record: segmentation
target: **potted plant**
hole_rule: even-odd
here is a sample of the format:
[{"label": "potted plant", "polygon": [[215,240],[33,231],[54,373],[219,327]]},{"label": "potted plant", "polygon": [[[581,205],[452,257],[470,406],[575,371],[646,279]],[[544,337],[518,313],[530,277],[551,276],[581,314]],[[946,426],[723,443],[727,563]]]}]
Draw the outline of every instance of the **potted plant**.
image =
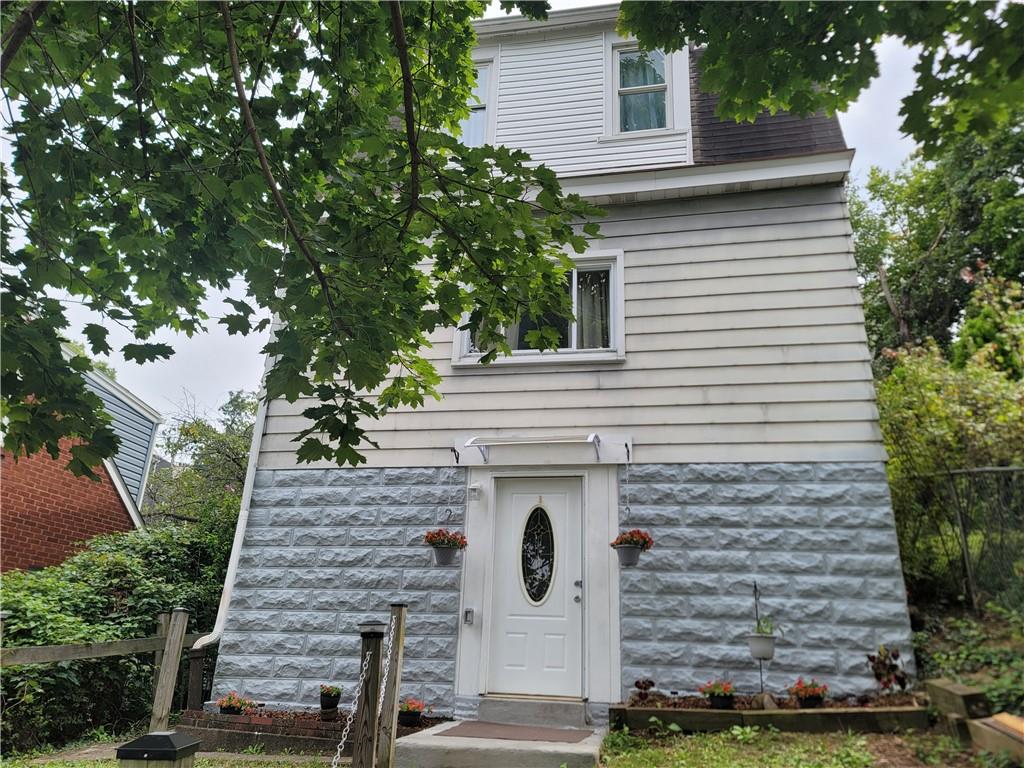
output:
[{"label": "potted plant", "polygon": [[251,700],[240,696],[235,691],[231,691],[217,700],[217,704],[221,714],[228,714],[237,715],[242,714],[243,710],[253,707],[255,703]]},{"label": "potted plant", "polygon": [[800,708],[819,708],[823,702],[828,691],[828,685],[820,682],[813,678],[805,682],[800,676],[795,683],[787,689],[792,696],[797,699]]},{"label": "potted plant", "polygon": [[894,693],[897,686],[902,692],[906,689],[909,682],[908,676],[900,658],[899,648],[888,649],[885,645],[880,645],[877,653],[867,655],[869,666],[883,693]]},{"label": "potted plant", "polygon": [[729,710],[734,709],[735,703],[734,693],[735,691],[733,683],[727,680],[713,680],[698,688],[699,692],[707,698],[710,704],[711,708],[721,710]]},{"label": "potted plant", "polygon": [[750,653],[755,660],[764,661],[770,660],[774,657],[775,645],[775,627],[771,617],[763,616],[756,619],[754,632],[746,636]]},{"label": "potted plant", "polygon": [[467,546],[469,540],[460,532],[442,528],[426,532],[424,539],[426,544],[432,547],[436,565],[451,565],[455,563],[457,553]]},{"label": "potted plant", "polygon": [[620,534],[610,545],[618,554],[620,566],[631,567],[638,564],[640,554],[649,550],[654,546],[653,538],[645,531],[638,529],[633,529]]},{"label": "potted plant", "polygon": [[420,726],[422,716],[426,708],[425,702],[412,697],[408,697],[400,702],[398,716],[398,724],[403,726],[412,727]]},{"label": "potted plant", "polygon": [[338,716],[338,708],[341,695],[341,688],[327,684],[320,684],[320,692],[321,720],[328,721],[336,720]]}]

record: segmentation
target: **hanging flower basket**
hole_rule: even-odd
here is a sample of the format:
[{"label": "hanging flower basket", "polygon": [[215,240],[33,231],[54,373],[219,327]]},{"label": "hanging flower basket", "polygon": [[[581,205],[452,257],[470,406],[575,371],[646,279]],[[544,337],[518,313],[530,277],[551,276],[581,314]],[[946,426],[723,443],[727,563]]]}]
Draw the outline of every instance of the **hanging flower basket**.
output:
[{"label": "hanging flower basket", "polygon": [[424,537],[425,543],[433,548],[435,564],[441,566],[453,565],[456,561],[458,552],[467,547],[468,541],[460,531],[452,531],[443,528],[430,531]]},{"label": "hanging flower basket", "polygon": [[766,661],[773,659],[775,648],[775,636],[770,634],[763,634],[755,633],[746,636],[750,653],[755,660]]},{"label": "hanging flower basket", "polygon": [[774,656],[776,638],[775,633],[776,628],[771,617],[758,615],[760,611],[756,610],[757,616],[754,632],[746,636],[750,653],[755,660],[762,661],[770,661]]},{"label": "hanging flower basket", "polygon": [[632,567],[638,565],[640,554],[649,550],[654,546],[653,538],[645,531],[634,529],[620,534],[610,545],[618,554],[620,566],[625,567]]}]

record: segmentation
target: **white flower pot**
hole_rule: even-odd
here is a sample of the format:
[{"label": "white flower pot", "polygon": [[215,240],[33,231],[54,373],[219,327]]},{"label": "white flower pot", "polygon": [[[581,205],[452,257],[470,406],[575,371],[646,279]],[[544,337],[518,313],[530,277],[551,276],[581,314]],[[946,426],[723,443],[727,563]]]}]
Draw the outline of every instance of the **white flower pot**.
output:
[{"label": "white flower pot", "polygon": [[775,647],[775,635],[751,634],[747,636],[748,645],[751,656],[755,659],[765,661],[770,660],[774,657]]}]

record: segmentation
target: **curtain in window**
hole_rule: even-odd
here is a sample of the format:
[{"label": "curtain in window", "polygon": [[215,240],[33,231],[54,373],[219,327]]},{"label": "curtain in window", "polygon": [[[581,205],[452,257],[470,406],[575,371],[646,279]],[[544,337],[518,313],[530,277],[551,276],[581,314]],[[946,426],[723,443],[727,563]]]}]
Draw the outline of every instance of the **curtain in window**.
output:
[{"label": "curtain in window", "polygon": [[608,270],[586,270],[577,273],[577,349],[610,348],[610,320],[609,316],[610,300],[610,276]]}]

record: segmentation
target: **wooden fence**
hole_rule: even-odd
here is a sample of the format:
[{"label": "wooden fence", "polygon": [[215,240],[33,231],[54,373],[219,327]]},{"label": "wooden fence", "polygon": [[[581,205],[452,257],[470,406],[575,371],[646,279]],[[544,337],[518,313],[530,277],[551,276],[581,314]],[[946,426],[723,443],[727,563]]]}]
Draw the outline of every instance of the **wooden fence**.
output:
[{"label": "wooden fence", "polygon": [[151,719],[149,728],[150,732],[167,729],[182,652],[185,645],[194,643],[201,635],[185,633],[189,615],[187,609],[179,608],[169,613],[159,614],[157,618],[158,634],[151,637],[102,642],[45,646],[32,646],[5,648],[0,649],[0,666],[39,664],[109,657],[154,652],[154,679],[155,687]]}]

